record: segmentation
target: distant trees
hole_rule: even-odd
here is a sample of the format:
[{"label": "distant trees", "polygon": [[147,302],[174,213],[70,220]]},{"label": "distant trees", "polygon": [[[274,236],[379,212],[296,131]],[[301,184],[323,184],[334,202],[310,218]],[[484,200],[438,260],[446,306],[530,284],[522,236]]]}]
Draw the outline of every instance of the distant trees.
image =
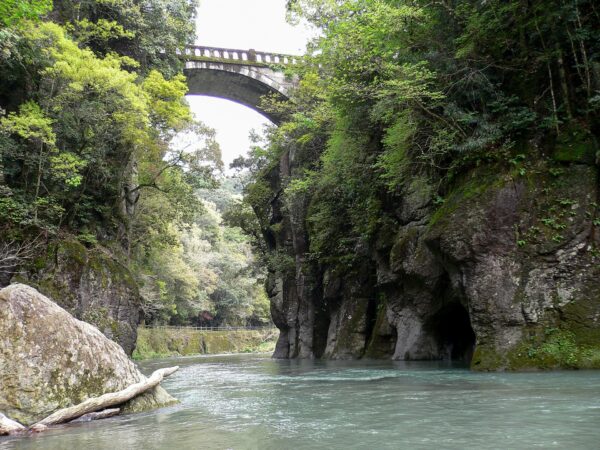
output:
[{"label": "distant trees", "polygon": [[232,205],[235,196],[228,189],[200,190],[201,197],[210,197],[211,201],[203,199],[204,213],[198,215],[191,224],[181,227],[170,226],[162,236],[161,244],[150,244],[144,259],[142,281],[147,321],[162,323],[205,325],[206,316],[211,317],[210,325],[257,325],[270,323],[269,302],[263,286],[264,271],[254,255],[248,238],[239,228],[223,224],[222,211],[216,204],[226,209]]}]

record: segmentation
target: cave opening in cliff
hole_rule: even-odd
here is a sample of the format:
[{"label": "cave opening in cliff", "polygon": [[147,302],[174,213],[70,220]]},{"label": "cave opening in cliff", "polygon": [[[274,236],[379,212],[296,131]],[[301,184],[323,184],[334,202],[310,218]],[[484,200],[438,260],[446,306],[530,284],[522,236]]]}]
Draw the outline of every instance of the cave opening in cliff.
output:
[{"label": "cave opening in cliff", "polygon": [[429,320],[429,326],[435,339],[439,346],[441,358],[456,361],[460,361],[468,364],[471,360],[476,342],[476,336],[471,325],[468,311],[462,304],[457,301],[444,306]]}]

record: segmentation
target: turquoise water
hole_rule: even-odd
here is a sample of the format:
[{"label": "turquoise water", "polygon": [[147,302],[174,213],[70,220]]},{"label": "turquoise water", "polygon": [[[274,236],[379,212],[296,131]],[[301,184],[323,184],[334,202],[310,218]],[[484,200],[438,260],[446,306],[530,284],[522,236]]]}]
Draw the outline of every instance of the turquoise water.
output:
[{"label": "turquoise water", "polygon": [[441,363],[285,361],[273,360],[265,355],[230,355],[159,360],[141,365],[146,374],[159,367],[180,365],[182,369],[163,383],[170,393],[182,401],[179,405],[145,414],[112,418],[95,422],[65,426],[34,437],[0,440],[0,449],[292,449],[482,449],[529,449],[533,448],[600,449],[600,372],[585,371],[541,373],[475,373]]}]

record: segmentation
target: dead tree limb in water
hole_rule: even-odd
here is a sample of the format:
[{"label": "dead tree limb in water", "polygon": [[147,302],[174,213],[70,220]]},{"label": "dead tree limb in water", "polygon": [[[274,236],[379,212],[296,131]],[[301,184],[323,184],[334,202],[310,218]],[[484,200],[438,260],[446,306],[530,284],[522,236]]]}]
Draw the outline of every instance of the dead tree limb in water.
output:
[{"label": "dead tree limb in water", "polygon": [[27,431],[26,427],[17,422],[10,419],[4,415],[5,414],[0,413],[0,435],[4,435],[16,433],[23,432]]},{"label": "dead tree limb in water", "polygon": [[111,409],[106,409],[101,411],[89,413],[75,419],[68,423],[82,422],[86,422],[103,419],[115,416],[121,412],[120,408],[113,408]]},{"label": "dead tree limb in water", "polygon": [[159,385],[162,380],[177,371],[180,367],[176,367],[160,369],[156,371],[148,378],[138,383],[131,385],[124,389],[117,392],[104,394],[98,397],[91,398],[77,405],[59,410],[32,426],[31,430],[43,430],[46,426],[59,424],[67,422],[87,414],[121,404]]}]

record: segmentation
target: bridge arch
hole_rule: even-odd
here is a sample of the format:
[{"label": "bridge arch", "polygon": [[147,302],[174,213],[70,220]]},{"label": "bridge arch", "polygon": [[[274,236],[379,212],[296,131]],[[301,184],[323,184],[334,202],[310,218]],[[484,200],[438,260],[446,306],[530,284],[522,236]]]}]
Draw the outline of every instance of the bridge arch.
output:
[{"label": "bridge arch", "polygon": [[270,64],[292,64],[296,61],[294,57],[283,55],[278,55],[261,52],[202,47],[191,47],[186,50],[184,72],[186,76],[190,95],[205,95],[227,99],[244,105],[258,112],[276,124],[280,122],[280,118],[273,114],[263,110],[260,105],[261,96],[272,94],[285,99],[294,84],[293,80],[288,79],[282,71],[273,69]]}]

